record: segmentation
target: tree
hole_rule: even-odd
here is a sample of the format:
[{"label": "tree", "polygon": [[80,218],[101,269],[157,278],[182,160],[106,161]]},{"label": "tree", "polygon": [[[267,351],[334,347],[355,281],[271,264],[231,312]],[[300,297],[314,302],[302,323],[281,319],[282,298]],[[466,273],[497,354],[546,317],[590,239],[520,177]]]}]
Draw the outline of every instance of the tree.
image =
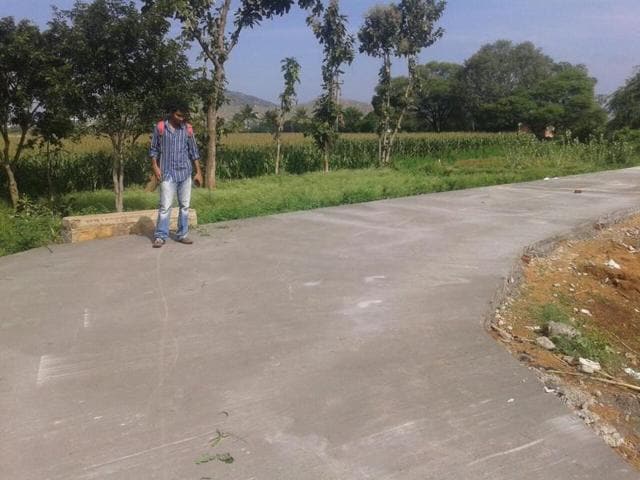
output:
[{"label": "tree", "polygon": [[[35,139],[28,139],[28,132],[39,124],[42,129],[50,121],[51,115],[45,116],[45,108],[53,104],[56,93],[56,74],[61,71],[62,64],[57,61],[39,28],[27,21],[21,21],[17,25],[12,17],[0,18],[0,131],[3,141],[3,147],[0,153],[0,162],[6,174],[10,199],[15,209],[18,204],[20,194],[15,175],[15,169],[24,150],[33,145]],[[17,143],[12,149],[10,131],[11,126],[18,126],[20,133]]]},{"label": "tree", "polygon": [[418,79],[415,96],[416,108],[416,115],[419,121],[423,121],[422,126],[437,132],[454,129],[462,124],[462,102],[458,77],[462,68],[459,64],[440,62],[431,62],[417,67],[417,75]]},{"label": "tree", "polygon": [[306,132],[309,128],[311,121],[307,109],[304,107],[297,107],[292,116],[291,121],[292,130],[296,132]]},{"label": "tree", "polygon": [[352,106],[344,108],[342,117],[343,117],[342,131],[347,132],[359,132],[360,124],[364,116],[363,112],[357,108]]},{"label": "tree", "polygon": [[[208,139],[205,184],[210,190],[216,187],[215,170],[216,166],[218,111],[223,104],[226,81],[225,66],[244,29],[258,26],[263,20],[286,14],[296,2],[295,0],[240,0],[238,7],[235,11],[233,24],[230,26],[229,17],[232,6],[232,0],[144,0],[144,10],[156,9],[166,16],[173,17],[181,22],[184,39],[196,41],[202,50],[202,55],[212,63],[212,76],[211,89],[205,101],[207,105],[207,119]],[[300,8],[311,9],[313,15],[318,15],[322,9],[321,0],[296,0]]]},{"label": "tree", "polygon": [[350,65],[354,58],[354,37],[348,33],[346,26],[347,21],[346,16],[339,13],[339,0],[330,0],[322,18],[316,17],[309,19],[309,23],[316,37],[323,48],[324,53],[322,70],[323,92],[316,103],[314,111],[314,121],[311,134],[316,144],[323,154],[323,169],[325,173],[329,171],[329,157],[338,136],[337,132],[342,113],[339,102],[340,77],[343,72],[342,67],[345,63]]},{"label": "tree", "polygon": [[284,129],[285,121],[286,116],[290,113],[296,100],[295,84],[300,82],[300,66],[296,59],[292,57],[287,57],[281,61],[281,70],[283,74],[285,87],[283,91],[280,95],[280,107],[278,111],[276,123],[276,128],[274,132],[274,138],[276,142],[276,150],[275,173],[277,176],[279,174],[281,151],[281,136]]},{"label": "tree", "polygon": [[149,132],[150,128],[161,116],[168,101],[188,97],[192,74],[184,52],[185,46],[179,42],[166,40],[170,25],[163,17],[153,12],[142,14],[137,10],[134,3],[123,0],[96,0],[90,4],[78,2],[70,11],[56,11],[51,26],[53,38],[63,49],[72,67],[73,84],[77,90],[80,115],[90,122],[96,134],[110,138],[113,151],[112,174],[116,211],[123,211],[124,167],[127,156],[141,135]]},{"label": "tree", "polygon": [[560,132],[571,131],[573,135],[581,139],[586,139],[591,135],[603,129],[606,121],[606,112],[598,103],[595,96],[595,88],[596,80],[589,76],[586,66],[561,63],[555,65],[553,75],[539,84],[533,89],[531,97],[536,107],[527,120],[536,132],[540,133],[548,126],[552,125]]},{"label": "tree", "polygon": [[[379,75],[379,88],[376,92],[384,98],[378,105],[376,112],[381,118],[379,130],[380,146],[380,164],[389,165],[392,146],[406,114],[413,103],[413,94],[417,81],[416,65],[419,53],[437,41],[444,33],[443,28],[436,28],[435,24],[441,16],[446,5],[445,0],[401,0],[398,5],[392,4],[381,7],[375,7],[366,15],[364,24],[359,34],[361,44],[360,51],[372,56],[384,59]],[[393,113],[391,106],[391,55],[403,58],[407,61],[408,80],[404,93],[403,108]]]},{"label": "tree", "polygon": [[640,129],[640,67],[636,67],[635,72],[625,83],[625,85],[617,89],[612,95],[607,104],[610,111],[613,116],[610,122],[610,127],[614,129],[630,128],[633,129]]},{"label": "tree", "polygon": [[[506,40],[500,40],[494,43],[482,46],[479,50],[464,63],[464,67],[460,74],[460,78],[465,104],[472,117],[473,128],[482,130],[495,129],[492,125],[496,104],[519,91],[528,91],[552,75],[554,64],[553,60],[544,54],[530,42],[526,42],[515,45],[511,42]],[[512,118],[512,130],[520,120]]]},{"label": "tree", "polygon": [[379,163],[383,165],[388,157],[387,153],[390,149],[392,108],[391,103],[391,77],[392,57],[397,53],[402,26],[402,15],[400,9],[394,4],[384,6],[379,5],[372,8],[367,12],[363,25],[358,34],[360,45],[359,52],[382,59],[382,65],[379,72],[379,82],[376,90],[379,100],[375,102],[374,107],[381,120],[378,133],[380,146],[379,151]]},{"label": "tree", "polygon": [[602,108],[598,105],[594,93],[595,80],[589,76],[585,66],[563,63],[556,63],[529,42],[515,45],[508,41],[503,40],[484,46],[466,62],[460,76],[461,89],[465,105],[472,117],[474,128],[490,131],[514,131],[519,123],[526,124],[540,137],[547,126],[554,126],[559,131],[571,130],[577,136],[584,138],[601,128],[605,119]]}]

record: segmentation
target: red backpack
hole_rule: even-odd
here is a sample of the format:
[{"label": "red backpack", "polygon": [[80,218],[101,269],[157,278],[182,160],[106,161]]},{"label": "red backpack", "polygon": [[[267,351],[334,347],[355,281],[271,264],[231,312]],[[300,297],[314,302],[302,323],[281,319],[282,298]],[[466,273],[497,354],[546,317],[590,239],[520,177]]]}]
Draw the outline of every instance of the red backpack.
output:
[{"label": "red backpack", "polygon": [[[163,137],[165,126],[165,120],[162,120],[157,123],[156,127],[159,135]],[[189,137],[193,137],[194,135],[194,131],[192,126],[190,123],[186,123],[187,133]]]}]

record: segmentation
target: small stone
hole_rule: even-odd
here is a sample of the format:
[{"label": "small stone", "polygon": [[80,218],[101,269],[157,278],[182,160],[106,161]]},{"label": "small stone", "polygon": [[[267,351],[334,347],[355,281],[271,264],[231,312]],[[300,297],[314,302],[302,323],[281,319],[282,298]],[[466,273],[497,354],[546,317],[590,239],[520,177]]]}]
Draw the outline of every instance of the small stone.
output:
[{"label": "small stone", "polygon": [[549,336],[565,336],[569,338],[574,338],[580,335],[580,332],[575,328],[569,325],[563,323],[551,321],[548,325],[547,329],[548,329]]},{"label": "small stone", "polygon": [[556,348],[556,346],[548,337],[542,336],[543,337],[539,337],[536,339],[536,343],[543,348],[547,350],[552,350]]},{"label": "small stone", "polygon": [[596,397],[602,397],[603,394],[602,393],[600,390],[596,390],[594,393]]},{"label": "small stone", "polygon": [[580,313],[581,313],[590,317],[592,317],[592,313],[587,309],[583,309],[585,308],[581,309],[580,308]]},{"label": "small stone", "polygon": [[578,361],[579,370],[583,372],[583,373],[592,374],[596,372],[601,370],[601,366],[598,362],[587,359],[580,357]]},{"label": "small stone", "polygon": [[634,370],[631,368],[626,368],[625,367],[624,372],[635,380],[638,381],[640,381],[640,372],[638,372]]},{"label": "small stone", "polygon": [[619,434],[615,428],[609,425],[601,425],[596,429],[607,444],[612,448],[616,448],[620,446],[624,443],[624,438]]},{"label": "small stone", "polygon": [[609,268],[621,270],[621,266],[616,262],[612,259],[609,259],[608,262],[605,263],[605,266],[609,267]]},{"label": "small stone", "polygon": [[557,288],[561,286],[561,285],[560,283],[556,283],[552,285]]},{"label": "small stone", "polygon": [[563,361],[570,365],[574,365],[576,361],[575,357],[566,355],[562,356]]}]

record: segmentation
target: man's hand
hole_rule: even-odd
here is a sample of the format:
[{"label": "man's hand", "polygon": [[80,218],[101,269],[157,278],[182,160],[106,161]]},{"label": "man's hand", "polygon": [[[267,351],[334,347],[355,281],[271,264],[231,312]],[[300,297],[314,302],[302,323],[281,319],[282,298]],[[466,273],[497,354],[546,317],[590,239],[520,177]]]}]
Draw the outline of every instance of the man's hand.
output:
[{"label": "man's hand", "polygon": [[197,187],[201,187],[203,184],[203,179],[202,174],[203,173],[199,172],[194,176],[193,181],[194,185]]},{"label": "man's hand", "polygon": [[161,179],[162,174],[160,168],[155,163],[152,165],[152,169],[155,176],[158,181],[162,180]]}]

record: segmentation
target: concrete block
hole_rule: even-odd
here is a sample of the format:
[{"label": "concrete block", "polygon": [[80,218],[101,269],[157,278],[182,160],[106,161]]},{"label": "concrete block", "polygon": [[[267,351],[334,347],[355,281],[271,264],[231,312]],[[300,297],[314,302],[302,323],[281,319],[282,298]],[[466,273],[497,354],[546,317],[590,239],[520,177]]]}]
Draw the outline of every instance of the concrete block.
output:
[{"label": "concrete block", "polygon": [[[157,210],[145,210],[103,214],[64,217],[62,221],[62,235],[65,243],[71,243],[123,235],[134,234],[152,236],[157,218]],[[179,210],[172,207],[170,223],[170,229],[176,230]],[[197,215],[195,209],[189,209],[189,226],[197,226]]]}]

